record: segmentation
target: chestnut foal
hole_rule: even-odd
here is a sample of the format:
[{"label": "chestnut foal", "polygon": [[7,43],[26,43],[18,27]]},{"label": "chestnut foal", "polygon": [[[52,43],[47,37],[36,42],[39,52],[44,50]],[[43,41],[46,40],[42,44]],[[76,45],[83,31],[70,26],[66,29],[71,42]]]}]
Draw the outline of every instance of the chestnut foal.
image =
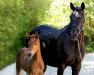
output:
[{"label": "chestnut foal", "polygon": [[37,31],[35,34],[29,35],[29,33],[27,37],[30,39],[28,43],[28,48],[25,48],[25,47],[21,49],[20,50],[17,55],[16,58],[16,75],[21,75],[21,70],[23,69],[27,74],[28,75],[43,75],[44,63],[41,55],[40,46],[40,42],[39,37]]}]

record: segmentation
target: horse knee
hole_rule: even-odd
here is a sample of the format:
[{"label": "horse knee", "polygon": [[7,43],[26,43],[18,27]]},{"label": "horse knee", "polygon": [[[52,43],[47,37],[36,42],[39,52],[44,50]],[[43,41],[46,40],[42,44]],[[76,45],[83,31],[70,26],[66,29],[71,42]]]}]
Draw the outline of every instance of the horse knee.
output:
[{"label": "horse knee", "polygon": [[80,64],[71,66],[72,68],[72,75],[78,75],[80,71],[81,67],[81,62]]},{"label": "horse knee", "polygon": [[59,66],[57,71],[57,75],[63,75],[64,69],[65,71],[66,66],[67,65],[63,64]]}]

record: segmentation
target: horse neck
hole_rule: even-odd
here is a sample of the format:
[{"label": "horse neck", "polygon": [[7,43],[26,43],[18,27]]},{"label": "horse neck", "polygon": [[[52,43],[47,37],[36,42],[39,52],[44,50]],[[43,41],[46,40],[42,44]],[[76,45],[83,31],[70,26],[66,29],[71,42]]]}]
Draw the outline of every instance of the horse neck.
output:
[{"label": "horse neck", "polygon": [[40,42],[39,45],[37,52],[36,51],[35,56],[37,62],[38,64],[40,60],[41,61],[42,56],[41,55],[40,46]]},{"label": "horse neck", "polygon": [[36,55],[38,62],[42,59],[40,58],[42,58],[40,48],[36,53]]},{"label": "horse neck", "polygon": [[80,45],[84,44],[84,31],[82,30],[81,34],[79,36],[78,40]]}]

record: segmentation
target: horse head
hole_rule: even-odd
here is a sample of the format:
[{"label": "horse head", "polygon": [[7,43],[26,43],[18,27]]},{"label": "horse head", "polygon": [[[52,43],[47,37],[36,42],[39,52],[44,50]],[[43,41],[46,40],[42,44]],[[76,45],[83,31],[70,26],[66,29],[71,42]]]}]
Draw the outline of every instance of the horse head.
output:
[{"label": "horse head", "polygon": [[71,19],[69,27],[71,39],[74,40],[76,40],[83,29],[83,26],[85,22],[85,18],[84,13],[85,6],[84,2],[82,2],[80,7],[76,7],[71,3],[70,2],[70,7],[73,11],[71,15],[70,16],[70,21]]},{"label": "horse head", "polygon": [[26,36],[29,40],[28,43],[29,52],[28,55],[29,57],[33,57],[35,53],[39,51],[40,49],[40,43],[39,36],[37,32],[34,32],[36,33],[31,35],[27,33]]}]

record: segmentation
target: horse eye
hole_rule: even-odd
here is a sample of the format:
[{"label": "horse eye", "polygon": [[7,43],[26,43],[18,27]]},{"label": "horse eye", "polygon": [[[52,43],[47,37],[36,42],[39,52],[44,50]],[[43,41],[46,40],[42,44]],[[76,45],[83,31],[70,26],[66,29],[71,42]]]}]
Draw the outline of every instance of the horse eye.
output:
[{"label": "horse eye", "polygon": [[37,45],[37,43],[34,44]]}]

